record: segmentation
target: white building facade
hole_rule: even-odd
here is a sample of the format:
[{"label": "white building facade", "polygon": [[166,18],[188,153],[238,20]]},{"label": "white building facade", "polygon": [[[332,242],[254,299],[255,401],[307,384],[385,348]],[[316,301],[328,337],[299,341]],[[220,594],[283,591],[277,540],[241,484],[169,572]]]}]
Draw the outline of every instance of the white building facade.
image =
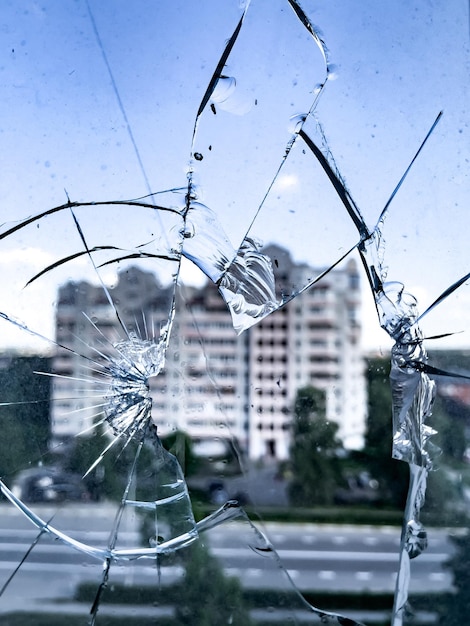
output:
[{"label": "white building facade", "polygon": [[[150,381],[154,420],[163,435],[171,429],[185,430],[197,441],[233,438],[250,458],[288,459],[293,402],[298,389],[308,384],[326,390],[327,417],[340,425],[339,434],[347,448],[358,448],[362,445],[366,414],[366,396],[364,366],[360,345],[360,291],[356,264],[352,260],[344,269],[333,270],[317,284],[238,337],[234,331],[229,313],[215,286],[209,283],[202,289],[188,288],[178,293],[175,318],[164,370]],[[53,384],[51,417],[53,440],[57,441],[83,432],[103,415],[107,389],[92,362],[106,363],[114,351],[113,345],[123,338],[122,325],[142,338],[159,334],[159,329],[166,323],[171,305],[171,291],[159,285],[155,275],[136,268],[121,273],[111,293],[119,313],[120,322],[102,287],[84,283],[69,283],[60,288],[56,316],[57,343],[70,349],[58,349],[54,362],[55,379]],[[315,270],[307,266],[293,264],[287,252],[280,250],[284,260],[279,270],[290,283],[299,283],[315,275]]]}]

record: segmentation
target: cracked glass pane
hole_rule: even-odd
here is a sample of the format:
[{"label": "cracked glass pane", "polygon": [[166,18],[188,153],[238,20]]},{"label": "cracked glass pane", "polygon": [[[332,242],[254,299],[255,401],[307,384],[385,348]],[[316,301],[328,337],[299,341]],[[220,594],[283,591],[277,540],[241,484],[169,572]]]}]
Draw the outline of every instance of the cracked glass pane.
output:
[{"label": "cracked glass pane", "polygon": [[[466,421],[468,413],[467,306],[469,297],[464,194],[468,194],[468,14],[455,2],[439,8],[420,1],[386,7],[274,0],[135,3],[128,7],[109,2],[43,0],[20,7],[8,2],[2,36],[2,125],[3,151],[0,302],[3,441],[1,469],[3,560],[0,612],[19,623],[73,623],[111,623],[224,624],[316,623],[363,624],[451,623],[444,606],[460,606],[458,556],[440,526],[460,526],[456,534],[466,535],[468,497]],[[371,383],[386,366],[390,368],[390,461],[373,464],[372,434],[384,406]],[[402,528],[371,530],[380,518],[370,509],[387,507],[400,480]],[[331,514],[334,522],[361,519],[363,526],[325,526],[300,523],[328,518],[330,504],[344,505]],[[365,390],[364,354],[374,366]],[[441,564],[453,554],[453,581]],[[355,499],[365,507],[361,514],[347,506]],[[399,480],[382,478],[399,465]],[[425,602],[419,594],[432,588],[433,600]]]}]

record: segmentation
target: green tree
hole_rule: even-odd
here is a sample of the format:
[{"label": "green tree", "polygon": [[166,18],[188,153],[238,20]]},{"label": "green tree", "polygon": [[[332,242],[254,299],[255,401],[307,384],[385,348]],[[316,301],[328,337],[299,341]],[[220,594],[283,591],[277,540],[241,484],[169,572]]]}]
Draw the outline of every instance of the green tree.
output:
[{"label": "green tree", "polygon": [[462,626],[468,623],[468,618],[470,614],[470,534],[462,536],[451,537],[456,549],[454,554],[446,564],[447,569],[451,569],[453,576],[453,584],[455,592],[449,595],[441,611],[439,626]]},{"label": "green tree", "polygon": [[[129,467],[132,460],[131,456],[135,451],[135,447],[131,444],[118,455],[113,450],[105,453],[99,463],[83,480],[92,499],[97,500],[104,498],[117,501],[121,499],[128,476]],[[63,469],[84,476],[101,455],[110,442],[109,438],[105,437],[102,425],[97,425],[91,434],[79,436],[74,439],[72,448],[62,461]]]},{"label": "green tree", "polygon": [[[84,482],[92,498],[98,500],[103,497],[117,501],[121,499],[138,446],[138,440],[128,442],[123,449],[124,439],[122,443],[104,454],[99,463],[92,471],[85,476]],[[105,436],[103,426],[98,424],[91,434],[76,437],[69,452],[60,461],[66,471],[84,475],[102,454],[110,442],[109,437]],[[193,454],[191,439],[187,434],[181,431],[175,431],[161,440],[164,447],[177,457],[185,476],[193,474],[198,469],[199,459]],[[145,446],[140,450],[138,463],[136,469],[135,481],[139,488],[139,497],[152,500],[154,496],[154,473],[155,451],[150,444]]]},{"label": "green tree", "polygon": [[162,443],[164,447],[177,458],[185,477],[193,476],[198,470],[201,464],[200,459],[194,455],[192,441],[191,437],[187,433],[177,430],[161,438]]},{"label": "green tree", "polygon": [[37,372],[50,373],[50,360],[44,357],[20,357],[3,357],[0,364],[0,387],[2,391],[0,414],[2,433],[0,440],[0,475],[5,478],[37,461],[47,461],[50,426],[49,421],[50,377],[39,374]]},{"label": "green tree", "polygon": [[[392,458],[392,399],[389,379],[390,367],[390,359],[369,359],[367,372],[368,386],[368,416],[364,450],[356,456],[379,482],[383,503],[401,509],[405,506],[409,480],[409,471],[406,463]],[[457,487],[449,478],[446,466],[449,462],[463,456],[466,444],[463,433],[459,428],[460,424],[453,424],[438,397],[433,406],[433,414],[428,423],[439,432],[430,442],[442,448],[443,454],[435,463],[439,469],[430,473],[428,477],[426,496],[426,510],[443,516],[450,500],[458,498],[459,494]],[[451,426],[456,426],[454,431]]]},{"label": "green tree", "polygon": [[466,440],[464,422],[462,418],[452,416],[447,410],[446,404],[438,394],[433,405],[432,414],[429,423],[438,433],[430,440],[439,450],[435,452],[434,469],[428,476],[426,498],[426,510],[433,512],[439,519],[438,523],[446,524],[455,517],[458,510],[462,511],[462,478],[468,474],[468,467],[464,462],[464,456],[467,445]]},{"label": "green tree", "polygon": [[465,425],[466,411],[460,416],[455,416],[450,414],[443,399],[437,394],[433,407],[430,425],[437,431],[437,435],[431,440],[442,450],[443,459],[447,462],[451,464],[455,462],[462,463],[467,446],[465,432]]},{"label": "green tree", "polygon": [[233,626],[251,626],[252,622],[247,611],[243,605],[242,587],[236,578],[226,576],[216,559],[207,552],[200,542],[195,542],[187,550],[186,572],[185,581],[181,588],[175,612],[178,626],[221,626],[225,624]]},{"label": "green tree", "polygon": [[310,386],[298,390],[294,407],[294,416],[290,454],[290,460],[293,476],[289,489],[290,500],[294,505],[303,506],[328,504],[333,501],[335,488],[338,482],[339,472],[336,452],[341,445],[337,437],[338,425],[326,420],[325,392]]},{"label": "green tree", "polygon": [[389,379],[390,369],[390,359],[373,358],[368,361],[367,379],[368,387],[368,415],[364,450],[361,456],[363,462],[368,468],[370,472],[379,483],[384,502],[401,509],[405,505],[408,487],[408,468],[405,462],[392,459],[392,399]]}]

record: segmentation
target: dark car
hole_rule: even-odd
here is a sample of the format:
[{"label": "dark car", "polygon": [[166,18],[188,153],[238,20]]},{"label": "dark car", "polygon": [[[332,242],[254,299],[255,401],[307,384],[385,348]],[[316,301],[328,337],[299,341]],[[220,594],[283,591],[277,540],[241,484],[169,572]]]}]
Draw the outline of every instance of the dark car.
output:
[{"label": "dark car", "polygon": [[51,467],[40,467],[22,471],[17,475],[12,488],[13,493],[24,502],[33,503],[61,502],[70,501],[85,501],[89,499],[89,494],[79,475],[63,471],[57,468]]},{"label": "dark car", "polygon": [[338,488],[334,494],[334,502],[339,505],[372,504],[378,504],[382,498],[378,481],[370,476],[368,472],[364,471],[346,477],[347,486],[343,488]]}]

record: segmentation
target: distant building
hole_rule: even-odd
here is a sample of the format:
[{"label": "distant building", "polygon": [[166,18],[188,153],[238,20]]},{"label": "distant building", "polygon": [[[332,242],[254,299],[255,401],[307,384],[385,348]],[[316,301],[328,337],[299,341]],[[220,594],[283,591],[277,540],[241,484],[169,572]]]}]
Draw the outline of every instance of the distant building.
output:
[{"label": "distant building", "polygon": [[[109,358],[117,357],[114,345],[125,338],[127,332],[143,336],[155,333],[158,337],[161,326],[167,321],[172,295],[171,290],[158,284],[154,274],[133,268],[121,274],[115,288],[109,291],[112,296],[112,306],[103,287],[84,282],[69,282],[59,288],[56,312],[56,341],[59,347],[53,360],[54,380],[52,393],[51,424],[53,440],[60,440],[73,436],[90,428],[97,419],[103,416],[107,388],[105,379],[100,376],[101,369],[109,364]],[[164,373],[152,380],[152,395],[155,399],[155,409],[160,407],[160,398],[166,390],[168,376]]]},{"label": "distant building", "polygon": [[[327,416],[340,424],[339,433],[347,447],[361,447],[364,432],[366,404],[364,368],[360,345],[360,293],[356,263],[351,260],[345,269],[331,271],[322,281],[238,337],[235,333],[229,313],[215,286],[209,283],[202,289],[190,288],[178,291],[175,318],[164,371],[150,380],[154,418],[162,434],[173,428],[183,429],[198,441],[234,437],[251,458],[271,457],[284,460],[288,456],[292,407],[297,389],[308,384],[325,389],[327,394]],[[81,283],[66,283],[59,291],[56,318],[57,342],[71,350],[58,349],[53,368],[60,376],[54,382],[51,421],[55,440],[72,436],[86,429],[102,413],[106,388],[100,384],[93,361],[105,364],[108,357],[113,354],[113,344],[124,338],[121,325],[102,287]],[[110,291],[123,326],[140,336],[159,334],[160,327],[166,323],[171,305],[171,289],[160,287],[154,275],[136,268],[120,273],[116,286]],[[305,279],[315,277],[315,271],[307,266],[294,264],[286,251],[271,246],[270,255],[276,257],[276,273],[279,281],[302,284]]]},{"label": "distant building", "polygon": [[[250,330],[249,362],[250,380],[250,456],[254,458],[267,455],[284,459],[288,456],[289,434],[293,405],[297,390],[308,384],[326,391],[327,418],[340,424],[339,434],[347,448],[360,448],[363,443],[366,415],[366,388],[363,359],[360,344],[360,308],[361,304],[359,280],[356,264],[352,259],[344,269],[332,271],[322,280]],[[268,254],[276,260],[277,282],[302,286],[321,272],[306,265],[294,265],[287,252],[271,247]]]}]

